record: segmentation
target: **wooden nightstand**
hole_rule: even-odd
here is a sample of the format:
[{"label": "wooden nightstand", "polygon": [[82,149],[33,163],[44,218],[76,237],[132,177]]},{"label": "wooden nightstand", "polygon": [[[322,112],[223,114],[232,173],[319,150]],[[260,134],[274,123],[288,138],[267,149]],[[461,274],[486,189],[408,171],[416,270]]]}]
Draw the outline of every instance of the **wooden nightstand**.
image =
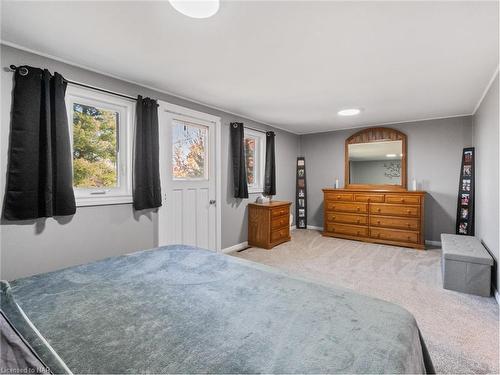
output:
[{"label": "wooden nightstand", "polygon": [[265,203],[252,203],[248,204],[248,246],[270,249],[279,244],[290,241],[290,222],[289,224],[291,202],[281,201],[274,201]]}]

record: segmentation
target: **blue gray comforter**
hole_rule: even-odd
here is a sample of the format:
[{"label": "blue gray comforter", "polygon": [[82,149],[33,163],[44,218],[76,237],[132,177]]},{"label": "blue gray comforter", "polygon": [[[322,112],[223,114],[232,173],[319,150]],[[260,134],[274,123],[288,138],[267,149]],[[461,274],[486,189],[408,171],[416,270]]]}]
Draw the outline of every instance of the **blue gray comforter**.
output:
[{"label": "blue gray comforter", "polygon": [[200,249],[186,246],[168,246],[17,280],[2,285],[2,308],[46,364],[56,372],[93,373],[418,373],[433,372],[432,366],[413,316],[401,307],[342,289],[328,287],[288,276],[269,267]]}]

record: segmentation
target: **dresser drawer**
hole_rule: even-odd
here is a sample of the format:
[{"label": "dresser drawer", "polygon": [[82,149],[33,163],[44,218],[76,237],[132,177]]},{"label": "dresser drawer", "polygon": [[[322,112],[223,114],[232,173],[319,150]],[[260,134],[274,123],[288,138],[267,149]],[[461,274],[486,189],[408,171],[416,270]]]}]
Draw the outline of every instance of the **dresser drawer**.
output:
[{"label": "dresser drawer", "polygon": [[387,204],[371,204],[370,207],[370,214],[377,215],[404,216],[413,217],[420,217],[420,207],[418,206],[391,205]]},{"label": "dresser drawer", "polygon": [[281,217],[280,217],[272,219],[271,226],[271,228],[272,230],[290,226],[289,225],[289,216],[283,216]]},{"label": "dresser drawer", "polygon": [[271,231],[271,242],[276,242],[283,239],[287,239],[289,236],[289,228],[287,227],[285,228]]},{"label": "dresser drawer", "polygon": [[325,200],[338,201],[352,201],[353,199],[353,194],[351,193],[344,193],[338,192],[340,193],[331,192],[327,192],[329,193],[325,193],[324,198]]},{"label": "dresser drawer", "polygon": [[367,207],[369,206],[365,203],[360,203],[338,202],[334,202],[326,201],[325,204],[326,205],[326,209],[330,211],[334,211],[350,213],[366,213],[368,212]]},{"label": "dresser drawer", "polygon": [[363,215],[346,214],[335,212],[330,212],[326,214],[326,222],[339,223],[353,224],[362,225],[367,225],[368,223],[368,217]]},{"label": "dresser drawer", "polygon": [[370,228],[370,237],[377,239],[393,241],[407,242],[412,243],[418,243],[419,239],[419,233],[417,232],[404,231],[394,230],[389,230],[374,228]]},{"label": "dresser drawer", "polygon": [[271,213],[271,217],[274,218],[286,215],[288,218],[289,214],[289,207],[287,206],[281,206],[283,207],[278,207],[272,208]]},{"label": "dresser drawer", "polygon": [[354,200],[360,202],[384,203],[384,195],[382,194],[355,194],[354,196]]},{"label": "dresser drawer", "polygon": [[385,227],[400,229],[414,230],[418,231],[420,226],[419,219],[407,218],[394,218],[375,216],[370,216],[370,226]]},{"label": "dresser drawer", "polygon": [[416,204],[416,205],[420,204],[420,196],[416,195],[407,195],[391,194],[387,194],[385,198],[385,202],[387,203],[406,204]]},{"label": "dresser drawer", "polygon": [[368,237],[368,228],[366,227],[354,226],[350,225],[327,223],[326,226],[326,231],[333,234],[339,234],[360,237]]}]

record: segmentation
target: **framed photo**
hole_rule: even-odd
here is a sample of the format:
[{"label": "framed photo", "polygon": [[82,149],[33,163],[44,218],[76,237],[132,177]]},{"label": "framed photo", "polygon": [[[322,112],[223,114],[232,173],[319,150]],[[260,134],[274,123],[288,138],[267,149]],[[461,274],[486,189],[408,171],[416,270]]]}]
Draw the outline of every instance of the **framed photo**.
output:
[{"label": "framed photo", "polygon": [[304,166],[305,164],[305,160],[301,159],[303,160],[298,160],[297,162],[297,166]]},{"label": "framed photo", "polygon": [[460,215],[461,219],[468,219],[469,213],[469,209],[467,208],[461,208]]},{"label": "framed photo", "polygon": [[298,176],[300,177],[304,177],[305,171],[304,169],[298,169]]},{"label": "framed photo", "polygon": [[462,190],[465,191],[470,191],[471,189],[471,180],[469,179],[463,179],[462,182]]},{"label": "framed photo", "polygon": [[299,179],[298,182],[298,187],[300,188],[304,188],[305,186],[305,180],[303,179]]},{"label": "framed photo", "polygon": [[472,151],[465,151],[464,154],[464,164],[471,164],[472,158]]},{"label": "framed photo", "polygon": [[298,201],[299,208],[300,207],[302,208],[305,207],[305,200],[304,198],[299,198]]},{"label": "framed photo", "polygon": [[464,165],[463,170],[463,175],[466,176],[471,176],[472,168],[472,166],[470,165]]},{"label": "framed photo", "polygon": [[467,206],[469,205],[469,201],[470,195],[466,193],[465,194],[461,194],[461,205],[463,206]]},{"label": "framed photo", "polygon": [[305,196],[304,190],[302,189],[300,189],[298,195],[300,198],[304,198]]},{"label": "framed photo", "polygon": [[300,219],[299,222],[299,227],[303,228],[305,227],[305,223],[304,219]]},{"label": "framed photo", "polygon": [[466,222],[461,222],[459,225],[459,233],[462,234],[469,234],[467,233],[468,223]]}]

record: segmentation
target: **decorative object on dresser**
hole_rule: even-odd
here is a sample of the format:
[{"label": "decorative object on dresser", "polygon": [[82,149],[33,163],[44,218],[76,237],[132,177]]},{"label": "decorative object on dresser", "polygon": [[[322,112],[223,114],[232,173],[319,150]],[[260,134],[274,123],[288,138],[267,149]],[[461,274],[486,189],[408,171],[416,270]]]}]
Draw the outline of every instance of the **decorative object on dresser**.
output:
[{"label": "decorative object on dresser", "polygon": [[349,189],[328,189],[323,189],[324,197],[324,228],[323,235],[327,236],[409,247],[424,249],[424,200],[425,192],[415,191],[384,191]]},{"label": "decorative object on dresser", "polygon": [[358,132],[346,139],[345,146],[345,189],[323,189],[324,197],[324,228],[323,235],[327,236],[424,249],[424,205],[425,191],[407,191],[407,140],[405,134],[394,129],[386,128],[370,128]]},{"label": "decorative object on dresser", "polygon": [[307,210],[306,206],[307,202],[306,180],[305,161],[305,157],[299,157],[297,158],[296,193],[296,228],[301,229],[307,228]]},{"label": "decorative object on dresser", "polygon": [[290,240],[290,229],[289,225],[290,215],[290,208],[291,202],[281,201],[274,201],[262,203],[248,203],[248,246],[270,249],[277,245]]},{"label": "decorative object on dresser", "polygon": [[463,148],[462,163],[460,173],[457,208],[456,230],[456,234],[474,236],[474,155],[474,147]]}]

